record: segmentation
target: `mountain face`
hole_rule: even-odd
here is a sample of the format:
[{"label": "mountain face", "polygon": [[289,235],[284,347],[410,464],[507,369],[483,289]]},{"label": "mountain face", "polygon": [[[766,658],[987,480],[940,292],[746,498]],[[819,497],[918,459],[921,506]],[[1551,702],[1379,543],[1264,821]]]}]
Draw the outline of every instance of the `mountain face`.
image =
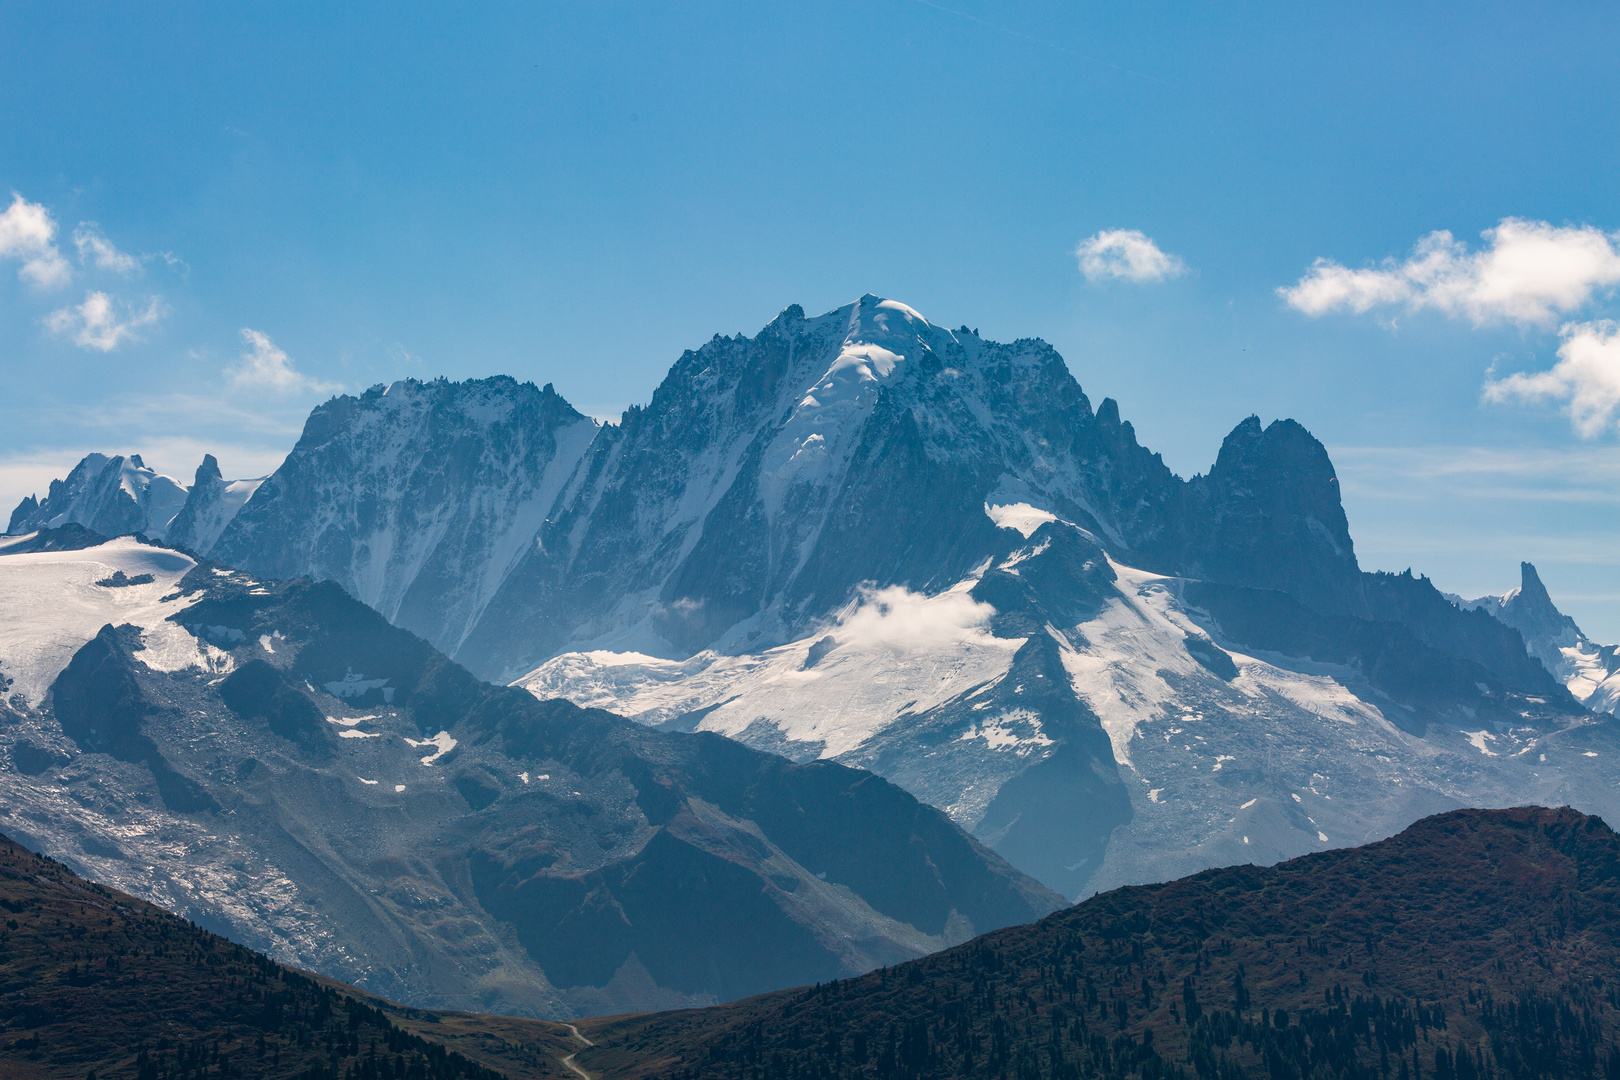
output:
[{"label": "mountain face", "polygon": [[208,453],[198,468],[184,505],[168,526],[163,538],[173,545],[195,552],[207,552],[212,548],[229,523],[263,482],[264,478],[229,481],[223,479],[217,460]]},{"label": "mountain face", "polygon": [[1575,697],[1595,713],[1612,712],[1620,705],[1620,647],[1599,645],[1589,640],[1569,616],[1562,614],[1553,603],[1532,564],[1521,563],[1521,586],[1500,596],[1489,596],[1470,601],[1452,598],[1461,607],[1486,612],[1521,634],[1529,654],[1541,662]]},{"label": "mountain face", "polygon": [[93,876],[279,958],[417,1005],[557,1017],[722,1001],[786,985],[849,976],[1044,914],[1063,902],[968,837],[945,816],[876,776],[831,762],[792,763],[715,735],[657,732],[613,715],[480,682],[413,634],[392,626],[331,582],[276,583],[129,538],[58,551],[34,536],[28,553],[0,554],[0,673],[11,681],[0,727],[0,830]]},{"label": "mountain face", "polygon": [[[871,297],[811,320],[792,306],[754,338],[719,338],[680,359],[646,408],[628,411],[621,426],[605,428],[584,463],[576,492],[557,508],[466,644],[485,669],[513,674],[574,642],[680,657],[708,648],[731,651],[790,640],[870,584],[933,592],[962,580],[999,542],[985,504],[1027,503],[1082,526],[1127,562],[1158,568],[1213,568],[1244,584],[1342,592],[1355,575],[1354,556],[1325,455],[1296,425],[1245,423],[1229,438],[1211,476],[1183,483],[1143,448],[1110,400],[1095,411],[1055,351],[1035,339],[1003,345],[933,326],[904,304]],[[1251,526],[1258,515],[1269,523],[1261,536]]]},{"label": "mountain face", "polygon": [[597,432],[597,424],[577,412],[552,391],[502,377],[466,383],[404,381],[354,397],[338,397],[314,410],[295,449],[204,553],[255,574],[278,578],[306,577],[335,581],[351,594],[447,652],[457,654],[491,598],[530,546]]},{"label": "mountain face", "polygon": [[1495,812],[1461,811],[1423,820],[1393,839],[1361,848],[1310,855],[1269,868],[1236,865],[1165,884],[1118,890],[1027,926],[1004,930],[897,968],[705,1011],[609,1019],[581,1025],[595,1045],[580,1052],[578,1063],[604,1078],[697,1077],[730,1080],[760,1076],[1077,1078],[1138,1076],[1210,1080],[1320,1076],[1400,1076],[1412,1080],[1484,1080],[1620,1073],[1620,1012],[1612,985],[1620,975],[1620,840],[1602,821],[1565,810],[1522,809]]}]

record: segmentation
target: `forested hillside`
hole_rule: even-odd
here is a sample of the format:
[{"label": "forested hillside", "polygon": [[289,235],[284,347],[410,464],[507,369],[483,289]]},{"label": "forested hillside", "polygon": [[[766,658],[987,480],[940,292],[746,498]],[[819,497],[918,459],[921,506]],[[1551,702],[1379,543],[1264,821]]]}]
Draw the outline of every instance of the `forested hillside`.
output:
[{"label": "forested hillside", "polygon": [[1481,1080],[1620,1076],[1620,838],[1600,820],[1568,810],[1461,811],[1430,817],[1381,844],[1308,856],[1269,868],[1242,866],[1209,871],[1176,882],[1116,890],[1027,926],[993,933],[948,951],[860,978],[765,996],[727,1007],[594,1022],[584,1030],[601,1045],[579,1059],[607,1076],[764,1080],[875,1077],[891,1080],[968,1077],[1316,1080]]}]

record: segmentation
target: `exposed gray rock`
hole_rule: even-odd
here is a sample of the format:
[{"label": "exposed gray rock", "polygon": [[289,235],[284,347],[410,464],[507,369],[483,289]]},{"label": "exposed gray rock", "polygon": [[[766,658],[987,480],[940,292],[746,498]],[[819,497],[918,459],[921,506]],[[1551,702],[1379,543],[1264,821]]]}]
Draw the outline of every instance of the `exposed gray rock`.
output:
[{"label": "exposed gray rock", "polygon": [[513,567],[526,554],[598,429],[551,390],[503,377],[465,383],[404,381],[328,401],[313,412],[296,447],[277,471],[255,491],[207,554],[264,577],[332,580],[400,626],[411,629],[446,651],[466,654],[463,641]]}]

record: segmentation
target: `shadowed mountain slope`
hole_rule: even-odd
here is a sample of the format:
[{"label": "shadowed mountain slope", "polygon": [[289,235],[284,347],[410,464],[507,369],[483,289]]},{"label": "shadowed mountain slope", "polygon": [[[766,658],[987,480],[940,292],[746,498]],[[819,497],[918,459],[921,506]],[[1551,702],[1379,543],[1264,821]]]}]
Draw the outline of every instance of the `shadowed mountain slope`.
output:
[{"label": "shadowed mountain slope", "polygon": [[80,1080],[88,1074],[111,1080],[178,1080],[189,1077],[337,1078],[385,1080],[407,1075],[424,1080],[500,1080],[504,1077],[575,1077],[559,1060],[573,1049],[565,1027],[484,1017],[477,1037],[468,1037],[465,1018],[403,1009],[354,989],[294,971],[126,894],[87,881],[0,836],[0,1074],[20,1080]]},{"label": "shadowed mountain slope", "polygon": [[0,557],[0,597],[9,623],[28,631],[5,663],[17,662],[17,692],[1,708],[0,829],[88,872],[279,958],[415,1005],[556,1017],[715,1002],[895,963],[1055,909],[1064,902],[970,838],[941,813],[871,773],[829,762],[793,763],[713,734],[656,731],[614,715],[485,683],[329,582],[273,583],[126,538],[74,551],[44,551]]}]

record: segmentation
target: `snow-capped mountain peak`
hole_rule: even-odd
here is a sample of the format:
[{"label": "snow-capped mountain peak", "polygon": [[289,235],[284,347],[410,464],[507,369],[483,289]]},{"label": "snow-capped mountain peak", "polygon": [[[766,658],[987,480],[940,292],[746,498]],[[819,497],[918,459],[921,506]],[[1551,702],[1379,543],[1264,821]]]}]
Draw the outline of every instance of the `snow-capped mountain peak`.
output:
[{"label": "snow-capped mountain peak", "polygon": [[1571,618],[1557,609],[1532,563],[1522,562],[1521,585],[1502,594],[1467,600],[1452,598],[1459,606],[1484,611],[1520,632],[1530,654],[1538,659],[1577,699],[1595,712],[1613,712],[1620,704],[1620,646],[1592,643]]},{"label": "snow-capped mountain peak", "polygon": [[146,466],[138,454],[111,456],[91,452],[62,480],[53,480],[44,501],[28,496],[13,512],[6,532],[18,534],[41,528],[55,528],[72,522],[109,537],[138,531],[162,539],[171,520],[181,511],[189,492],[183,484]]},{"label": "snow-capped mountain peak", "polygon": [[204,554],[231,518],[250,497],[262,479],[223,481],[215,457],[206,454],[191,488],[146,466],[139,454],[111,456],[93,452],[85,456],[64,480],[53,480],[45,500],[26,497],[11,515],[7,535],[18,535],[41,529],[55,529],[73,522],[102,536],[113,537],[136,533]]}]

